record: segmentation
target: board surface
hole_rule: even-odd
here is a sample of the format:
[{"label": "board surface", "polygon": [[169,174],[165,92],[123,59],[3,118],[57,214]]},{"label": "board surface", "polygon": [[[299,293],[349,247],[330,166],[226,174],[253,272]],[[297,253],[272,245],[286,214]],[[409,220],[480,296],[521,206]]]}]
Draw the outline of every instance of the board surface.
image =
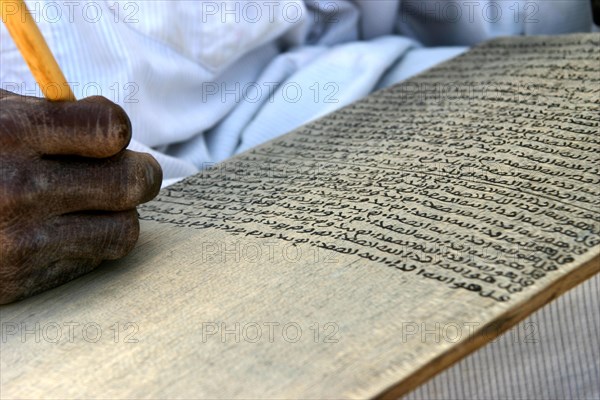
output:
[{"label": "board surface", "polygon": [[142,234],[134,252],[121,261],[108,263],[80,279],[21,302],[1,307],[0,391],[1,398],[359,398],[400,396],[504,331],[536,309],[600,270],[599,154],[599,34],[495,40],[392,89],[385,90],[162,191],[157,199],[141,208]]}]

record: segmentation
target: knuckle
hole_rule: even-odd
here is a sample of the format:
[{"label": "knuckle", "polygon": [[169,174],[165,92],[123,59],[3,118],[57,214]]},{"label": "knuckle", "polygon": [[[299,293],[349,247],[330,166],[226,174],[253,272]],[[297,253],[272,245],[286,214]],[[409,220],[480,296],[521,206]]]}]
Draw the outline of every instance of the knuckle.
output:
[{"label": "knuckle", "polygon": [[0,197],[0,227],[21,216],[23,210],[32,204],[38,196],[40,190],[39,186],[44,184],[36,175],[36,171],[32,169],[31,163],[24,163],[20,161],[8,160],[3,160],[0,164],[0,192],[3,194]]},{"label": "knuckle", "polygon": [[25,265],[36,264],[38,259],[48,258],[47,249],[50,242],[51,235],[45,229],[41,229],[30,224],[22,226],[15,226],[5,229],[0,233],[0,250],[2,253],[2,265],[6,264],[14,268]]},{"label": "knuckle", "polygon": [[23,137],[30,134],[32,130],[32,120],[35,120],[37,114],[39,114],[39,104],[25,97],[12,94],[0,98],[0,150],[4,153],[14,153],[17,148],[22,151],[23,145]]},{"label": "knuckle", "polygon": [[47,244],[47,238],[43,232],[37,229],[29,229],[13,230],[7,229],[0,231],[0,304],[8,303],[27,296],[35,289],[33,282],[35,277],[31,276],[34,271],[39,270],[44,271],[40,267],[46,258],[44,250]]}]

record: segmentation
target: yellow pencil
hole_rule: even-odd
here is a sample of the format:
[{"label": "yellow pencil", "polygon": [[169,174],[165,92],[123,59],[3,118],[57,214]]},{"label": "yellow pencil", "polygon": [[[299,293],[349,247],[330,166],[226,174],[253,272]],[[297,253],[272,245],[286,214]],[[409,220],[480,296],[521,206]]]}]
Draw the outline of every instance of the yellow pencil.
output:
[{"label": "yellow pencil", "polygon": [[46,98],[55,101],[74,101],[75,97],[66,79],[23,0],[0,0],[1,17],[14,41],[21,53]]}]

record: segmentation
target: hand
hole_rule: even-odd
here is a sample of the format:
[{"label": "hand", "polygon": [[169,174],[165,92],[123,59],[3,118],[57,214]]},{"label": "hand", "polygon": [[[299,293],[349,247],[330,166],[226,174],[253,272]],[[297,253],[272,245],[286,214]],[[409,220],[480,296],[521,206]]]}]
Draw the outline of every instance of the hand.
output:
[{"label": "hand", "polygon": [[131,138],[131,127],[128,117],[120,107],[104,98],[96,96],[75,102],[52,102],[32,97],[26,97],[0,90],[0,304],[11,302],[64,283],[93,269],[103,260],[123,257],[134,247],[139,234],[139,224],[135,207],[152,199],[160,189],[163,171],[151,155],[124,150]]}]

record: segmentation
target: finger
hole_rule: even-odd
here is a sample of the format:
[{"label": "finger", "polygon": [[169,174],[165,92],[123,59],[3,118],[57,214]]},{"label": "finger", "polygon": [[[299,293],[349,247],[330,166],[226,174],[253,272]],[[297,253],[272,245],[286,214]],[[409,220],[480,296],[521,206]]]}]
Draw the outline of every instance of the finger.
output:
[{"label": "finger", "polygon": [[[32,177],[19,191],[22,195],[19,202],[28,204],[29,209],[37,209],[48,215],[55,215],[90,210],[121,211],[135,208],[139,204],[149,201],[157,195],[162,181],[162,172],[159,165],[151,155],[126,150],[113,157],[101,160],[87,159],[62,159],[40,160],[39,170],[26,172]],[[45,206],[40,208],[42,201]]]},{"label": "finger", "polygon": [[123,257],[132,250],[139,236],[139,223],[136,209],[119,212],[70,214],[57,217],[48,223],[45,229],[48,234],[48,243],[46,247],[47,256],[50,260],[73,259],[92,259],[113,260]]},{"label": "finger", "polygon": [[[1,277],[5,271],[18,270],[18,274],[31,274],[42,265],[47,265],[52,262],[64,259],[114,259],[122,257],[130,251],[136,243],[139,233],[139,223],[136,209],[119,212],[95,212],[71,214],[55,217],[35,226],[30,226],[20,231],[3,235],[1,241],[3,253]],[[40,270],[38,274],[45,273]]]},{"label": "finger", "polygon": [[128,145],[131,138],[131,123],[125,111],[119,106],[100,96],[94,96],[74,102],[51,102],[43,99],[21,96],[7,96],[1,99],[2,109],[0,116],[3,121],[3,141],[26,146],[36,153],[43,155],[76,155],[85,157],[102,158],[114,155],[122,150]]},{"label": "finger", "polygon": [[19,270],[18,276],[14,276],[8,277],[0,276],[0,304],[7,304],[36,294],[58,286],[89,272],[100,264],[102,260],[96,259],[76,259],[72,260],[58,260],[42,267]]},{"label": "finger", "polygon": [[4,304],[62,284],[95,268],[101,260],[121,258],[131,251],[135,244],[139,235],[139,223],[135,209],[122,212],[97,214],[98,213],[74,214],[56,217],[41,226],[28,226],[20,234],[0,235],[0,248],[3,256],[0,262],[0,304]]},{"label": "finger", "polygon": [[0,89],[0,100],[4,99],[5,98],[14,96],[18,96],[18,95],[12,92],[2,89]]}]

